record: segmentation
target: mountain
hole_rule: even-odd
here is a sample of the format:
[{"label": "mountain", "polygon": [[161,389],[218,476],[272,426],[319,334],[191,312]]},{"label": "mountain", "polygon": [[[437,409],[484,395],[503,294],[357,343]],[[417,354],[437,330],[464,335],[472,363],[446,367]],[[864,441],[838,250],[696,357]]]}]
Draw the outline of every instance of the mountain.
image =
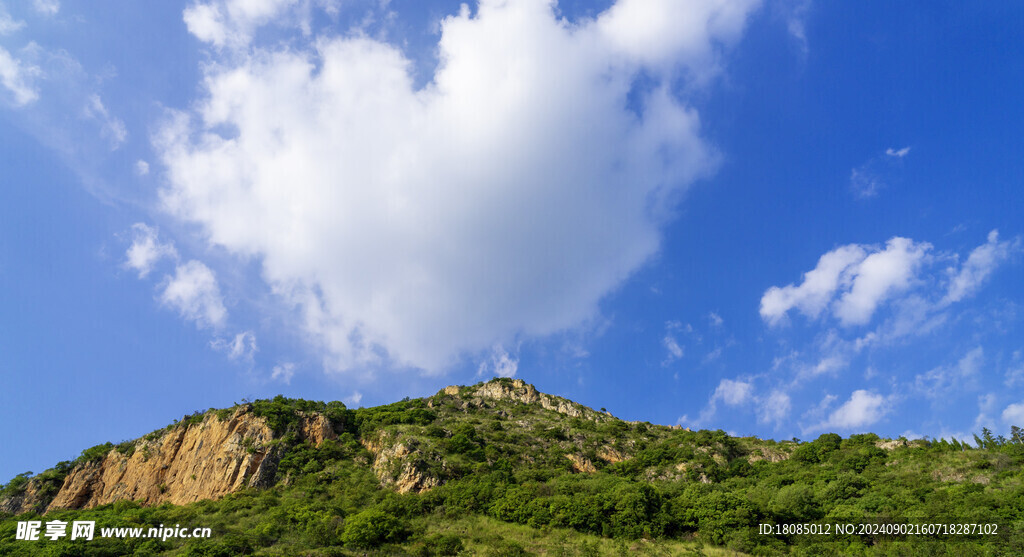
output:
[{"label": "mountain", "polygon": [[[762,440],[623,420],[560,397],[542,393],[521,380],[497,379],[470,387],[450,386],[432,396],[374,408],[347,409],[341,402],[324,403],[278,397],[190,415],[134,441],[97,446],[36,476],[20,475],[0,488],[0,554],[106,554],[232,555],[465,554],[523,555],[528,554],[594,555],[633,552],[667,554],[728,550],[759,554],[814,553],[913,553],[950,549],[1009,554],[1024,548],[1024,438],[1002,439],[984,431],[976,449],[956,441],[888,440],[869,433],[842,438],[828,433],[811,442]],[[172,524],[212,528],[211,539],[118,538],[17,540],[18,522],[95,520],[97,527],[152,527]],[[997,534],[885,535],[894,524],[996,524]],[[793,534],[785,526],[808,523],[873,527],[872,533]]]}]

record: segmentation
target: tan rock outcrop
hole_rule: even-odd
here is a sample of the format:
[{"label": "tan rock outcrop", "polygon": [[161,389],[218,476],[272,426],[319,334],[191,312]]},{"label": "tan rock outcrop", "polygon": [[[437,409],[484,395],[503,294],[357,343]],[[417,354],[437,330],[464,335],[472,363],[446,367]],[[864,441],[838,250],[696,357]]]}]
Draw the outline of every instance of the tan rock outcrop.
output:
[{"label": "tan rock outcrop", "polygon": [[5,512],[13,514],[18,514],[32,510],[40,512],[44,509],[38,508],[38,503],[40,499],[38,492],[38,482],[33,481],[29,481],[23,492],[7,499],[0,500],[0,512]]},{"label": "tan rock outcrop", "polygon": [[306,413],[300,412],[300,427],[299,432],[300,438],[307,441],[315,446],[319,446],[324,440],[331,439],[336,439],[338,436],[333,427],[330,420],[324,415],[317,413]]},{"label": "tan rock outcrop", "polygon": [[[60,489],[46,507],[47,511],[55,509],[86,509],[120,500],[136,500],[147,506],[164,503],[185,504],[204,499],[216,499],[242,488],[270,486],[274,480],[280,453],[270,442],[276,438],[264,418],[252,414],[248,405],[237,408],[227,419],[220,420],[215,413],[207,413],[200,423],[182,423],[153,437],[138,439],[130,456],[113,449],[100,460],[76,465],[66,476]],[[301,439],[319,445],[323,440],[336,437],[329,420],[320,413],[301,414],[298,432]],[[8,512],[20,513],[38,507],[43,503],[36,492],[37,488],[31,480],[24,494],[2,503]]]},{"label": "tan rock outcrop", "polygon": [[621,462],[627,459],[627,457],[618,451],[608,446],[605,446],[598,450],[597,457],[609,463],[616,463]]},{"label": "tan rock outcrop", "polygon": [[596,473],[597,470],[593,463],[588,459],[579,455],[569,453],[564,456],[571,462],[574,471],[580,473]]},{"label": "tan rock outcrop", "polygon": [[904,439],[898,439],[894,440],[880,440],[875,443],[876,447],[880,448],[884,450],[892,450],[908,446],[908,442]]},{"label": "tan rock outcrop", "polygon": [[[543,408],[572,417],[585,417],[591,419],[595,419],[597,413],[581,405],[562,398],[539,392],[534,386],[520,379],[509,381],[494,381],[486,383],[477,388],[474,394],[474,401],[478,407],[482,399],[505,400],[519,402],[525,404],[538,404]],[[458,393],[458,387],[446,387],[445,393],[454,388]]]},{"label": "tan rock outcrop", "polygon": [[752,464],[758,461],[765,460],[772,463],[780,462],[789,459],[789,454],[783,450],[770,448],[771,447],[761,447],[747,455],[748,462]]},{"label": "tan rock outcrop", "polygon": [[424,472],[421,468],[421,459],[418,451],[401,442],[393,442],[385,433],[375,440],[363,442],[364,446],[374,455],[373,470],[383,486],[393,487],[400,493],[404,494],[412,492],[420,493],[441,485],[440,480]]}]

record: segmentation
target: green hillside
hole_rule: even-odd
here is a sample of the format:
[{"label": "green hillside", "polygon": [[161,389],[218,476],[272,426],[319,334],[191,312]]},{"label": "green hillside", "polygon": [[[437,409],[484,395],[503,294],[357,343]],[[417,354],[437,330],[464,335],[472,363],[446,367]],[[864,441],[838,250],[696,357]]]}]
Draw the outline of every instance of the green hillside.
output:
[{"label": "green hillside", "polygon": [[[279,397],[246,404],[280,435],[271,442],[280,460],[272,487],[244,489],[215,501],[146,507],[128,500],[89,509],[0,515],[0,555],[544,555],[652,555],[801,554],[970,555],[1024,554],[1024,445],[1019,434],[1008,440],[982,432],[976,449],[956,442],[884,440],[870,433],[842,438],[828,433],[808,442],[735,438],[722,431],[694,431],[623,420],[546,394],[538,401],[517,382],[499,378],[487,384],[445,390],[432,397],[363,409]],[[97,527],[211,527],[213,536],[202,540],[167,539],[15,540],[18,522],[95,520]],[[904,524],[996,524],[996,534],[885,535],[885,525]],[[298,412],[327,414],[338,436],[315,446],[297,441]],[[798,535],[760,534],[765,525],[852,525],[876,528],[873,533]],[[66,462],[40,475],[37,485],[55,492],[72,464]],[[23,474],[1,488],[0,500],[24,492],[30,476]],[[110,450],[133,451],[132,442],[87,449],[82,458],[94,458]],[[483,388],[503,396],[483,396]]]}]

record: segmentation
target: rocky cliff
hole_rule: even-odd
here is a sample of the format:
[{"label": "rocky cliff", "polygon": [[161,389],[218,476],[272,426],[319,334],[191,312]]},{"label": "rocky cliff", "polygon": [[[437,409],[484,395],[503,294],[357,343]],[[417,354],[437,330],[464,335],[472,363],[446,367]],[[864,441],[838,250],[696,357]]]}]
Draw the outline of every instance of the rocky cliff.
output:
[{"label": "rocky cliff", "polygon": [[[147,505],[164,503],[183,504],[203,499],[216,499],[243,487],[272,485],[280,456],[274,433],[264,418],[253,413],[249,405],[243,405],[228,413],[207,412],[199,422],[189,420],[126,445],[128,450],[111,450],[99,459],[78,463],[68,471],[55,495],[50,499],[40,477],[32,479],[21,494],[0,501],[0,510],[17,514],[31,510],[41,512],[57,509],[85,509],[120,500],[135,500]],[[300,441],[307,441],[314,445],[337,436],[329,420],[319,413],[301,413],[296,433]]]},{"label": "rocky cliff", "polygon": [[576,417],[595,420],[611,417],[609,413],[600,413],[590,408],[563,398],[539,392],[534,386],[520,379],[509,381],[492,381],[479,386],[471,387],[448,386],[438,394],[453,396],[460,396],[467,399],[466,404],[476,407],[485,406],[485,400],[502,400],[537,406],[571,417]]},{"label": "rocky cliff", "polygon": [[[138,501],[145,505],[186,504],[205,499],[217,499],[246,487],[269,487],[315,470],[295,467],[295,459],[312,458],[309,453],[291,452],[304,442],[318,448],[326,441],[344,435],[347,443],[365,449],[366,454],[345,453],[358,466],[368,465],[382,486],[405,494],[427,491],[469,473],[481,463],[502,459],[517,465],[532,465],[545,457],[540,454],[520,454],[510,448],[497,451],[498,443],[486,443],[484,437],[495,436],[506,442],[514,437],[526,440],[531,447],[559,454],[575,473],[597,473],[598,467],[627,460],[636,451],[632,439],[614,443],[599,429],[613,422],[621,423],[608,433],[617,436],[639,422],[622,421],[564,398],[543,393],[522,380],[500,379],[468,387],[448,386],[432,397],[354,412],[337,403],[315,403],[277,398],[186,417],[181,422],[125,444],[94,447],[73,463],[63,463],[14,487],[0,490],[0,513],[45,512],[56,509],[87,509],[122,500]],[[340,445],[325,445],[324,461],[339,457]],[[487,419],[487,431],[475,427]]]}]

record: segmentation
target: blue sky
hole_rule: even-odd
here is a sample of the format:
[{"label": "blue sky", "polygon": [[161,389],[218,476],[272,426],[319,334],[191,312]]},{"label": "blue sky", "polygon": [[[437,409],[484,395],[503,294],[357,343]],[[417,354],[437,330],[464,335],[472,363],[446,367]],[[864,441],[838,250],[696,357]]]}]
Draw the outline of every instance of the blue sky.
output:
[{"label": "blue sky", "polygon": [[1024,421],[1023,110],[1024,9],[1019,4],[674,2],[670,0],[453,2],[292,0],[203,0],[181,3],[0,2],[0,418],[0,478],[44,469],[94,444],[135,438],[189,412],[277,394],[371,406],[504,374],[625,418],[776,438],[813,438],[825,432],[968,438],[985,426],[1001,434]]}]

